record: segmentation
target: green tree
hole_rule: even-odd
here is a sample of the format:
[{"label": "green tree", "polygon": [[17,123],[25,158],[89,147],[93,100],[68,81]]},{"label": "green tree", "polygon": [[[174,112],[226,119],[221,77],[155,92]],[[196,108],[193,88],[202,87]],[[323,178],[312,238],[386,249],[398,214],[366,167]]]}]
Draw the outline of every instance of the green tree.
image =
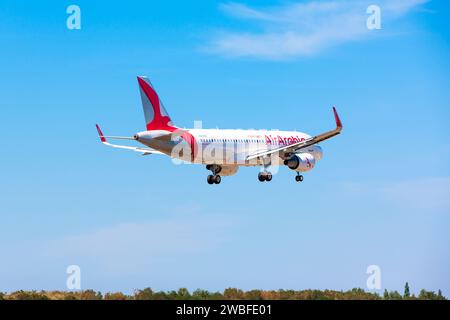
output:
[{"label": "green tree", "polygon": [[94,290],[88,289],[90,290],[85,290],[81,292],[80,299],[83,300],[102,300],[103,297],[102,296],[101,292],[95,292]]},{"label": "green tree", "polygon": [[406,282],[404,289],[404,293],[403,298],[405,299],[409,299],[410,297],[410,290],[408,282]]},{"label": "green tree", "polygon": [[148,288],[143,288],[145,289],[135,291],[134,298],[136,300],[152,300],[154,292],[153,291],[151,288],[147,287]]},{"label": "green tree", "polygon": [[208,300],[211,296],[211,295],[208,290],[196,289],[192,294],[192,298],[196,300]]},{"label": "green tree", "polygon": [[[153,294],[153,300],[168,300],[173,299],[170,292],[168,293],[167,293],[163,291],[158,291]],[[174,292],[173,290],[172,293]],[[176,292],[175,293],[176,295]]]},{"label": "green tree", "polygon": [[438,299],[439,300],[446,300],[446,299],[443,295],[441,290],[439,288],[438,293],[437,297]]},{"label": "green tree", "polygon": [[262,300],[262,294],[261,290],[253,290],[245,292],[245,299],[254,300]]},{"label": "green tree", "polygon": [[192,298],[191,297],[191,296],[187,288],[180,288],[177,293],[177,299],[183,299],[181,300],[185,299],[184,300]]},{"label": "green tree", "polygon": [[297,292],[292,290],[285,290],[282,289],[278,290],[278,295],[280,300],[285,300],[294,299],[295,295],[300,295],[302,296],[307,294],[308,290],[305,290],[301,292]]},{"label": "green tree", "polygon": [[392,300],[402,300],[402,295],[397,291],[391,291],[389,294],[389,299]]},{"label": "green tree", "polygon": [[78,300],[77,296],[74,294],[70,292],[64,295],[64,300]]},{"label": "green tree", "polygon": [[22,290],[14,292],[13,292],[10,297],[14,300],[50,300],[47,296],[44,291],[39,292],[33,291],[27,291]]},{"label": "green tree", "polygon": [[111,293],[106,293],[104,296],[104,300],[128,300],[128,299],[127,295],[126,295],[121,292],[113,292]]},{"label": "green tree", "polygon": [[242,290],[235,288],[228,288],[224,290],[224,294],[223,294],[225,299],[234,300],[244,299],[244,294]]},{"label": "green tree", "polygon": [[438,294],[437,294],[433,291],[427,291],[423,289],[422,289],[419,294],[418,299],[425,300],[445,300],[445,297],[442,296],[442,292],[438,291]]}]

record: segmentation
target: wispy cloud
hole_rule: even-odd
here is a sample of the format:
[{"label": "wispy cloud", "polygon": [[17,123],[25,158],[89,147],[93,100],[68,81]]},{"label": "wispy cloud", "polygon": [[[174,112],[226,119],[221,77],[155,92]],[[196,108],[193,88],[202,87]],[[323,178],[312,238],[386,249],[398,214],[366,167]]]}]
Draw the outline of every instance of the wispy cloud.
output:
[{"label": "wispy cloud", "polygon": [[368,17],[366,10],[370,4],[378,4],[381,9],[382,21],[393,20],[400,18],[428,0],[382,0],[375,3],[369,0],[355,1],[347,1],[330,1],[318,2],[314,1],[288,4],[282,6],[256,9],[240,3],[232,3],[222,4],[220,7],[223,12],[234,18],[244,20],[261,31],[255,31],[237,30],[239,31],[222,30],[215,35],[208,45],[207,50],[214,53],[232,57],[252,57],[268,59],[283,59],[302,56],[309,56],[320,52],[330,47],[344,43],[361,39],[368,36],[373,31],[367,30],[366,21]]}]

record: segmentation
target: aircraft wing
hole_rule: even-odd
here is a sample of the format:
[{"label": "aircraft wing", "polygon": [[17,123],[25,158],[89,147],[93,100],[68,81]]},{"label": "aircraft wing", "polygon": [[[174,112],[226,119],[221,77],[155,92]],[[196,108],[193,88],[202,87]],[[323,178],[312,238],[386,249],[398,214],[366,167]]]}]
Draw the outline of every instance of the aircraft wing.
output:
[{"label": "aircraft wing", "polygon": [[96,126],[99,136],[100,139],[103,144],[111,147],[130,150],[142,153],[142,155],[159,154],[164,154],[161,152],[150,148],[142,147],[136,147],[120,145],[112,144],[108,142],[107,142],[106,138],[118,139],[125,140],[135,140],[135,138],[134,137],[130,137],[108,136],[104,136],[98,124],[96,124]]},{"label": "aircraft wing", "polygon": [[250,160],[271,155],[277,153],[279,153],[282,158],[286,158],[290,154],[299,150],[318,143],[322,141],[326,140],[340,134],[343,127],[339,117],[334,106],[333,111],[335,119],[336,125],[335,129],[313,137],[306,139],[306,140],[283,146],[275,149],[267,150],[248,155],[245,160]]}]

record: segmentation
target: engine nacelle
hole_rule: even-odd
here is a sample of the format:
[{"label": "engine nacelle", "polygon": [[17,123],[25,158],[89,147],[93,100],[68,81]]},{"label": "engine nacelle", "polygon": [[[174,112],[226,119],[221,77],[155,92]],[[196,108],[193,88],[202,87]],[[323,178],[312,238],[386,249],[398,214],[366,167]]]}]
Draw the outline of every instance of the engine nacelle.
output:
[{"label": "engine nacelle", "polygon": [[288,166],[289,168],[298,172],[305,172],[311,170],[315,165],[316,160],[315,159],[313,155],[309,153],[299,153],[291,156],[291,158],[287,159],[284,161],[284,165]]}]

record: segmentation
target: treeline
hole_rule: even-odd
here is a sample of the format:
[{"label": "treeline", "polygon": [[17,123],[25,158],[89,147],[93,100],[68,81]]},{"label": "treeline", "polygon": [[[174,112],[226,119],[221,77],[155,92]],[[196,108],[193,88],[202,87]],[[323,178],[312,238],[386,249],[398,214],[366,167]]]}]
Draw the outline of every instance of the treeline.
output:
[{"label": "treeline", "polygon": [[57,291],[19,291],[8,293],[0,293],[0,300],[448,300],[442,294],[440,290],[436,293],[432,291],[421,290],[417,296],[409,293],[409,288],[405,288],[403,295],[396,291],[385,291],[383,295],[375,293],[367,292],[362,289],[357,288],[346,291],[322,290],[303,290],[299,291],[291,290],[255,290],[245,291],[234,288],[229,288],[221,292],[211,292],[199,289],[191,293],[186,288],[182,288],[176,291],[154,291],[150,288],[146,288],[142,290],[136,290],[134,294],[128,295],[121,292],[112,292],[103,294],[92,290],[86,290],[73,292]]}]

